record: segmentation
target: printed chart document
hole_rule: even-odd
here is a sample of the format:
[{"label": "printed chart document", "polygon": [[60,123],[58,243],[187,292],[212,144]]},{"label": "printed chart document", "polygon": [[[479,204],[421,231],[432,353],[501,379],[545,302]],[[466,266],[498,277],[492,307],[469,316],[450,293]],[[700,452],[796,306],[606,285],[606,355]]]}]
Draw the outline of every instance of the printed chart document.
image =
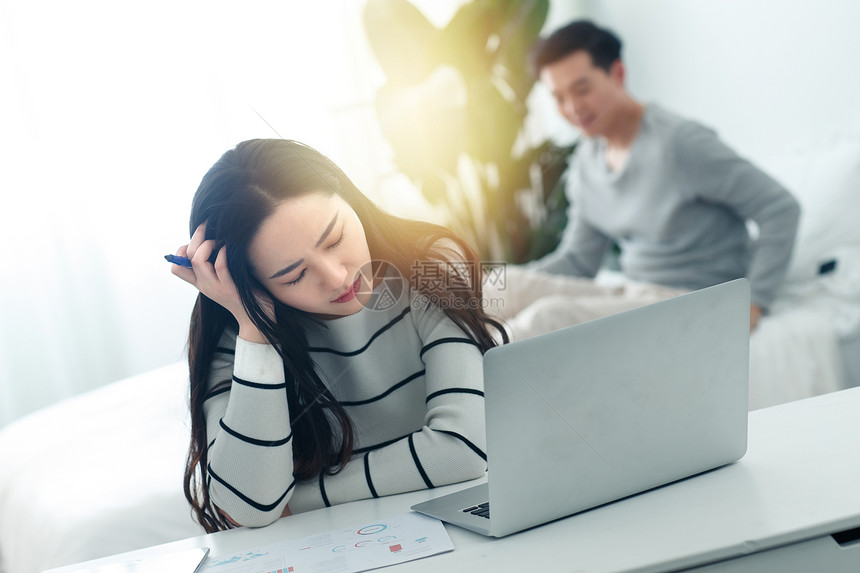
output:
[{"label": "printed chart document", "polygon": [[416,513],[409,513],[383,520],[370,522],[297,540],[282,542],[230,555],[213,555],[205,560],[197,573],[353,573],[370,570],[451,551],[454,547],[442,523],[438,520]]},{"label": "printed chart document", "polygon": [[74,569],[72,573],[195,573],[209,551],[208,547],[160,552],[135,558],[129,558],[117,563],[110,563],[103,565],[83,565],[79,568]]}]

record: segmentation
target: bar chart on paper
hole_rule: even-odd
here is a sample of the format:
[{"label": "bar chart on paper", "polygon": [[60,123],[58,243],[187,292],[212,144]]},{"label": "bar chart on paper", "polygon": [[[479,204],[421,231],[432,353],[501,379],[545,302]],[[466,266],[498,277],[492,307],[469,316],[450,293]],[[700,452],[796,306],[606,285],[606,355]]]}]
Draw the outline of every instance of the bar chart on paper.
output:
[{"label": "bar chart on paper", "polygon": [[203,573],[304,573],[323,570],[333,573],[355,573],[421,558],[453,550],[453,545],[440,521],[418,514],[410,513],[383,520],[329,532],[296,540],[287,541],[225,556],[213,556],[207,559],[199,571]]}]

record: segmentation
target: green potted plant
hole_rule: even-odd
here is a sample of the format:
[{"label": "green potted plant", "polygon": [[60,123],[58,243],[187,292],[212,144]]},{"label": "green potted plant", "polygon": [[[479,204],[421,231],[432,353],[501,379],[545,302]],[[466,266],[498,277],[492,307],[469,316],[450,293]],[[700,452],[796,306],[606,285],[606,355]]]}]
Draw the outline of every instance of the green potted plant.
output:
[{"label": "green potted plant", "polygon": [[555,248],[566,221],[566,201],[560,181],[573,146],[559,147],[548,141],[531,146],[525,143],[523,128],[528,111],[526,101],[535,82],[527,64],[527,54],[539,35],[548,11],[548,0],[473,0],[461,6],[444,28],[437,28],[408,0],[367,0],[363,19],[372,49],[386,76],[386,84],[379,89],[375,102],[379,124],[393,150],[395,165],[417,185],[427,202],[445,211],[446,224],[474,245],[483,259],[521,263],[539,257]]}]

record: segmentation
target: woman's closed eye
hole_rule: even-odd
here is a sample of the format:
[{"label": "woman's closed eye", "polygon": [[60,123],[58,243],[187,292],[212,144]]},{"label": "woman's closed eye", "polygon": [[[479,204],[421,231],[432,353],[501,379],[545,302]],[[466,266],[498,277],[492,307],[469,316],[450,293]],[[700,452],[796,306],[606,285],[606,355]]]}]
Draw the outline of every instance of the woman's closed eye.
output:
[{"label": "woman's closed eye", "polygon": [[[307,267],[301,271],[301,272],[297,278],[291,281],[284,283],[286,285],[290,285],[290,286],[298,284],[302,279],[307,271]],[[345,236],[346,235],[342,233],[337,241],[328,246],[327,249],[333,249],[337,247],[343,243]]]},{"label": "woman's closed eye", "polygon": [[333,249],[343,243],[345,236],[342,232],[338,240],[327,247],[329,249]]},{"label": "woman's closed eye", "polygon": [[301,272],[297,278],[291,281],[284,283],[286,285],[294,285],[300,282],[304,276],[308,268],[304,268]]}]

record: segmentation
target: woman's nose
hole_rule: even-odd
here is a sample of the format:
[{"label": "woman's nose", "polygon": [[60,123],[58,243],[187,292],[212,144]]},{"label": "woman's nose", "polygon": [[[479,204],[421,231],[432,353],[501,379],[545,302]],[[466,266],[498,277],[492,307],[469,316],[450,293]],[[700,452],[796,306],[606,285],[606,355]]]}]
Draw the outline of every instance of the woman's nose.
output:
[{"label": "woman's nose", "polygon": [[324,266],[323,278],[325,282],[325,285],[333,290],[335,290],[344,286],[347,280],[347,269],[345,265],[338,260],[328,260]]}]

